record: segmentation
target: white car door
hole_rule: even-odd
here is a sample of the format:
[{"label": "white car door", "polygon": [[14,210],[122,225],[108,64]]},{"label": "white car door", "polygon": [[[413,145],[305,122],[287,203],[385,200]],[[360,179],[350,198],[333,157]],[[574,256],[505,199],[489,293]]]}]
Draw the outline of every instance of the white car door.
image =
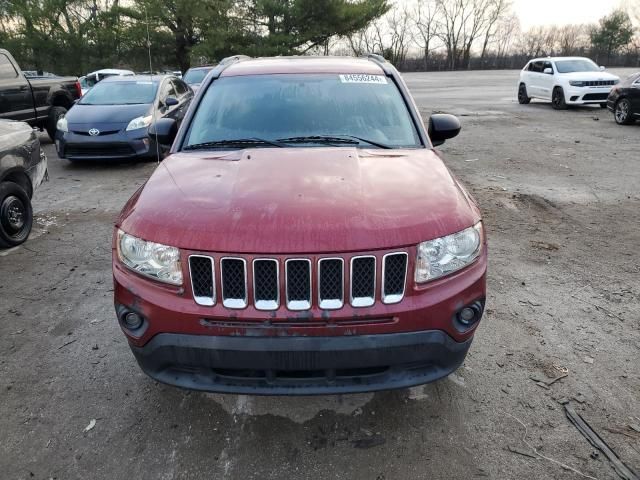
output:
[{"label": "white car door", "polygon": [[536,97],[540,98],[542,94],[541,86],[542,76],[542,69],[543,61],[535,61],[530,63],[528,72],[527,73],[528,78],[527,85],[527,89],[529,97]]},{"label": "white car door", "polygon": [[[551,61],[539,62],[542,63],[540,78],[539,79],[539,93],[541,97],[547,99],[551,99],[552,95],[553,88],[555,84],[555,76],[557,72]],[[549,68],[551,71],[549,74],[544,72],[549,72]]]}]

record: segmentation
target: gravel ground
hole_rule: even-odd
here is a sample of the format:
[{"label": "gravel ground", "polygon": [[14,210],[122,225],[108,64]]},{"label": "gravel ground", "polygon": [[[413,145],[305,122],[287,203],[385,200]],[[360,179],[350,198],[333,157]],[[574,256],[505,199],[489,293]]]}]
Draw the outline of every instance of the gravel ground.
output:
[{"label": "gravel ground", "polygon": [[[294,398],[258,397],[193,393],[157,384],[140,372],[116,323],[112,302],[110,243],[113,219],[126,200],[155,168],[155,163],[73,165],[56,157],[54,147],[42,137],[49,160],[51,180],[35,196],[36,229],[24,247],[0,252],[0,476],[7,479],[342,478],[382,479],[465,478],[582,478],[569,467],[593,478],[618,478],[609,461],[595,450],[566,418],[562,402],[568,401],[628,465],[640,470],[640,260],[637,250],[640,240],[640,125],[620,128],[605,109],[585,108],[556,112],[546,103],[519,106],[514,98],[518,71],[409,74],[405,77],[425,118],[436,110],[460,115],[463,134],[441,147],[448,165],[471,190],[483,209],[490,242],[489,300],[487,313],[464,366],[448,378],[420,388],[372,394]],[[566,372],[567,376],[544,388],[536,380],[548,382]]]}]

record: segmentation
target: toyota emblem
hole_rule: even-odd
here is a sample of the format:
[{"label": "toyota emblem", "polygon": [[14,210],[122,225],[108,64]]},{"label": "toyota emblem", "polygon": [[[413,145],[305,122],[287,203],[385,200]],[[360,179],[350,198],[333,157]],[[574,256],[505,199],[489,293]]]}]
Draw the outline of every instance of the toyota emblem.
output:
[{"label": "toyota emblem", "polygon": [[88,132],[90,136],[96,136],[100,134],[100,131],[98,129],[94,128],[93,128],[88,131]]}]

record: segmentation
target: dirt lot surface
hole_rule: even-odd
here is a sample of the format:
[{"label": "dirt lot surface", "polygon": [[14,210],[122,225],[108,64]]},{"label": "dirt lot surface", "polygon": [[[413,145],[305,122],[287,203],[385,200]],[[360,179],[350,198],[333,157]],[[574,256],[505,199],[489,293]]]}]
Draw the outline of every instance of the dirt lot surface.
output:
[{"label": "dirt lot surface", "polygon": [[[447,379],[420,388],[372,394],[295,398],[257,397],[193,393],[157,384],[140,372],[114,317],[110,266],[112,221],[124,202],[155,168],[155,163],[73,165],[56,157],[54,147],[47,142],[51,181],[38,190],[35,201],[37,227],[26,246],[0,252],[0,477],[4,479],[45,479],[356,478],[360,479],[583,478],[570,467],[593,479],[618,478],[609,461],[594,449],[566,418],[562,402],[568,400],[628,465],[640,470],[640,153],[640,125],[620,128],[605,109],[584,108],[558,112],[542,102],[520,107],[514,99],[518,72],[472,72],[405,75],[425,118],[435,110],[460,115],[464,132],[441,148],[450,167],[471,190],[483,209],[490,242],[489,300],[487,313],[464,366]],[[563,374],[568,375],[547,387],[539,385]]]}]

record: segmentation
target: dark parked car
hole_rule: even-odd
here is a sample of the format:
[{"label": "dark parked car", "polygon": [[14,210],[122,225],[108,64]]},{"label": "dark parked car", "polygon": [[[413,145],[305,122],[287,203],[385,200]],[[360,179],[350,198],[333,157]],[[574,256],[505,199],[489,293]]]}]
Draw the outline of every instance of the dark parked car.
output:
[{"label": "dark parked car", "polygon": [[0,247],[11,247],[16,246],[26,241],[30,233],[33,221],[31,199],[34,192],[46,176],[47,168],[47,160],[41,148],[36,131],[26,123],[6,120],[0,120]]},{"label": "dark parked car", "polygon": [[261,59],[235,58],[223,62],[207,76],[176,137],[174,120],[161,119],[149,129],[163,143],[173,143],[171,154],[127,203],[116,222],[113,238],[114,297],[117,317],[141,368],[158,381],[192,389],[253,394],[324,394],[399,388],[430,382],[450,374],[463,363],[483,314],[486,295],[487,250],[481,215],[476,203],[445,165],[433,147],[458,134],[461,125],[455,116],[432,114],[427,130],[399,72],[379,56],[363,58],[311,57]]},{"label": "dark parked car", "polygon": [[607,105],[608,109],[613,112],[616,123],[623,125],[631,124],[640,119],[640,71],[630,76],[613,88],[608,98]]},{"label": "dark parked car", "polygon": [[15,61],[8,51],[0,49],[0,119],[7,119],[24,121],[30,125],[46,130],[52,140],[54,139],[58,119],[66,113],[81,95],[81,87],[76,77],[60,77],[24,75]]},{"label": "dark parked car", "polygon": [[194,92],[197,92],[202,82],[206,76],[214,67],[212,66],[202,66],[190,68],[183,76],[182,79],[192,88]]},{"label": "dark parked car", "polygon": [[58,132],[56,138],[56,146],[59,156],[70,160],[123,159],[151,157],[156,156],[158,147],[148,134],[148,127],[155,119],[170,118],[180,123],[193,97],[193,91],[181,80],[172,76],[115,76],[109,77],[96,84],[58,123]]}]

